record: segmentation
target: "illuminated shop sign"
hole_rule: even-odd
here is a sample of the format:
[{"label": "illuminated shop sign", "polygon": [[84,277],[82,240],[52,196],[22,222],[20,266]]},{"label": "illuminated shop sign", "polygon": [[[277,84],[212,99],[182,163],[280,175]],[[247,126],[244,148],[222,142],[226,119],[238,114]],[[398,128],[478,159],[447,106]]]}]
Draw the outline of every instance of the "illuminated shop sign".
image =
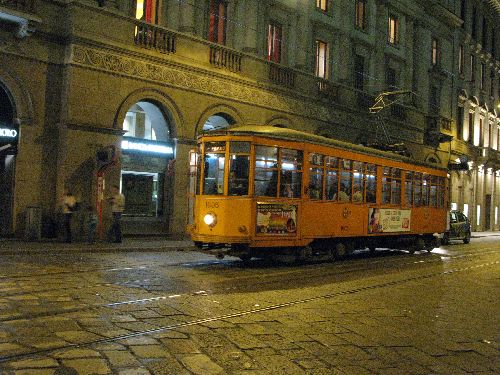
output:
[{"label": "illuminated shop sign", "polygon": [[150,143],[148,142],[137,141],[137,140],[124,139],[121,143],[122,152],[123,151],[146,153],[158,154],[169,155],[173,154],[173,147],[168,145],[155,142]]},{"label": "illuminated shop sign", "polygon": [[16,138],[18,134],[17,130],[13,129],[5,128],[0,128],[0,137],[12,138]]}]

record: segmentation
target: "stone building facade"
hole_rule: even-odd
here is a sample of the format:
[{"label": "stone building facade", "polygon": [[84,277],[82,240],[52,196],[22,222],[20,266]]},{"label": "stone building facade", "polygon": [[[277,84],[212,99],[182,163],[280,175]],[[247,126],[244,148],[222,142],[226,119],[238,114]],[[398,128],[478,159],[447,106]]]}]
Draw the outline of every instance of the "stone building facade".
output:
[{"label": "stone building facade", "polygon": [[[499,98],[499,1],[428,1],[346,0],[337,1],[177,0],[69,0],[5,0],[0,3],[0,130],[0,231],[0,235],[25,234],[32,206],[41,211],[42,235],[52,236],[63,187],[69,187],[83,206],[95,206],[105,198],[111,185],[118,184],[127,197],[125,231],[182,236],[189,218],[189,188],[192,177],[190,165],[198,133],[239,123],[284,126],[357,143],[404,143],[414,158],[445,166],[464,153],[473,165],[470,172],[451,172],[453,202],[459,209],[467,205],[478,230],[499,229],[497,213],[500,200],[499,122],[497,105]],[[474,141],[469,141],[469,113],[474,115]],[[376,103],[381,104],[373,114],[368,109]],[[108,206],[103,204],[106,219]]]}]

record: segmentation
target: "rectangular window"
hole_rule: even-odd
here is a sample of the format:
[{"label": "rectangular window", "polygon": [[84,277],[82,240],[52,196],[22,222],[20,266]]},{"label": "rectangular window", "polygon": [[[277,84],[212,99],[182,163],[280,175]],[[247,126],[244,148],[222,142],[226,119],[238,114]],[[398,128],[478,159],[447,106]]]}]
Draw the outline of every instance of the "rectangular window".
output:
[{"label": "rectangular window", "polygon": [[250,142],[231,142],[230,145],[229,172],[228,191],[228,195],[233,196],[241,196],[248,195],[249,182],[250,148]]},{"label": "rectangular window", "polygon": [[[467,0],[461,0],[460,3],[460,18],[463,20],[465,20],[466,5],[465,1]],[[463,22],[462,24],[462,28],[464,26],[465,22]]]},{"label": "rectangular window", "polygon": [[457,139],[462,140],[464,139],[463,133],[464,117],[464,107],[459,106],[457,110]]},{"label": "rectangular window", "polygon": [[469,112],[469,124],[468,131],[469,129],[468,139],[469,143],[473,144],[474,126],[474,112]]},{"label": "rectangular window", "polygon": [[291,198],[300,198],[302,189],[302,176],[303,152],[298,150],[290,149],[284,149],[280,149],[280,197]]},{"label": "rectangular window", "polygon": [[401,170],[396,168],[384,167],[383,171],[382,184],[382,204],[401,204]]},{"label": "rectangular window", "polygon": [[226,147],[225,142],[214,142],[205,144],[204,165],[204,172],[203,195],[222,195],[224,192],[224,179],[225,153]]},{"label": "rectangular window", "polygon": [[142,20],[148,23],[153,24],[158,24],[158,14],[157,10],[159,5],[157,0],[136,0],[136,8],[135,15],[136,19]]},{"label": "rectangular window", "polygon": [[280,24],[274,22],[269,24],[268,29],[268,49],[267,56],[268,60],[276,63],[280,63],[281,61],[282,36],[282,28]]},{"label": "rectangular window", "polygon": [[434,38],[432,40],[432,45],[431,60],[433,66],[438,65],[438,40]]},{"label": "rectangular window", "polygon": [[477,146],[483,146],[484,140],[484,121],[483,117],[480,117],[479,122],[479,129],[478,136],[474,143]]},{"label": "rectangular window", "polygon": [[468,217],[469,215],[468,211],[469,209],[469,205],[464,203],[463,211],[464,215]]},{"label": "rectangular window", "polygon": [[328,78],[328,45],[324,42],[316,39],[316,67],[315,72],[316,76],[326,79]]},{"label": "rectangular window", "polygon": [[494,97],[494,93],[495,75],[495,70],[493,69],[491,69],[490,74],[490,96],[493,97]]},{"label": "rectangular window", "polygon": [[387,86],[389,90],[395,90],[397,85],[396,84],[396,73],[395,69],[388,67],[386,70],[386,78]]},{"label": "rectangular window", "polygon": [[260,196],[277,197],[278,172],[278,147],[259,146],[255,146],[255,165],[254,188],[254,192],[255,196]]},{"label": "rectangular window", "polygon": [[485,51],[487,47],[487,33],[488,29],[487,25],[487,21],[485,17],[483,17],[482,22],[482,28],[481,33],[482,31],[482,47]]},{"label": "rectangular window", "polygon": [[376,203],[377,169],[376,165],[372,164],[366,164],[365,173],[365,189],[366,193],[365,200],[368,203]]},{"label": "rectangular window", "polygon": [[470,80],[472,83],[475,79],[475,57],[472,53],[470,56]]},{"label": "rectangular window", "polygon": [[472,7],[471,22],[471,34],[473,39],[477,39],[477,10],[475,6]]},{"label": "rectangular window", "polygon": [[216,43],[222,44],[226,44],[226,29],[227,21],[226,23],[227,13],[227,5],[226,1],[218,0],[211,0],[210,4],[209,15],[209,30],[208,37],[209,41]]},{"label": "rectangular window", "polygon": [[477,205],[476,214],[476,225],[479,226],[480,226],[481,222],[481,205]]},{"label": "rectangular window", "polygon": [[354,58],[354,84],[355,88],[359,90],[363,90],[364,88],[364,57],[356,54]]},{"label": "rectangular window", "polygon": [[464,45],[461,44],[459,47],[458,66],[459,75],[464,73],[464,61],[465,57],[464,52]]},{"label": "rectangular window", "polygon": [[319,11],[320,10],[324,12],[327,12],[328,8],[328,0],[316,0],[316,7]]},{"label": "rectangular window", "polygon": [[310,166],[309,173],[309,198],[313,200],[319,200],[323,199],[323,193],[324,177],[325,173],[324,164],[325,157],[319,154],[309,153],[309,162]]},{"label": "rectangular window", "polygon": [[486,66],[485,68],[485,63],[482,62],[481,64],[480,75],[480,89],[483,90],[484,90],[485,86],[486,72],[485,73]]},{"label": "rectangular window", "polygon": [[498,206],[495,206],[494,215],[494,221],[495,225],[498,225]]},{"label": "rectangular window", "polygon": [[366,28],[366,0],[356,0],[356,4],[355,5],[356,9],[355,20],[355,26],[361,30],[365,30]]},{"label": "rectangular window", "polygon": [[396,16],[390,14],[388,18],[388,42],[393,45],[397,45],[399,42],[399,35],[398,37],[399,29],[399,22]]},{"label": "rectangular window", "polygon": [[331,156],[325,156],[325,169],[327,174],[326,177],[326,185],[325,189],[326,199],[332,201],[337,200],[338,196],[339,184],[339,158]]}]

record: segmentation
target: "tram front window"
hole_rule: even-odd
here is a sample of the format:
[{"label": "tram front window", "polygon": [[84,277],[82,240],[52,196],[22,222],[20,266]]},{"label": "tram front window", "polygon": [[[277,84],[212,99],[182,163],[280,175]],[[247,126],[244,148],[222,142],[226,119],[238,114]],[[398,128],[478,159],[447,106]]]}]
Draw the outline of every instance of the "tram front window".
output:
[{"label": "tram front window", "polygon": [[203,195],[222,195],[224,192],[224,177],[225,155],[225,142],[214,142],[205,144],[204,167],[204,172]]},{"label": "tram front window", "polygon": [[228,195],[233,196],[241,196],[248,195],[249,181],[250,146],[250,142],[230,142],[230,149],[229,172],[228,191]]}]

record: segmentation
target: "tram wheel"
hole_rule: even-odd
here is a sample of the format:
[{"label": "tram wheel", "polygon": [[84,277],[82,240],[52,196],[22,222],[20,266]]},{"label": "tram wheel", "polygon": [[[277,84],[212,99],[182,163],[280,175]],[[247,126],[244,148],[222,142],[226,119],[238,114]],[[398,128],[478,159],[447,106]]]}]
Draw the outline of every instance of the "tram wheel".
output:
[{"label": "tram wheel", "polygon": [[410,247],[409,249],[409,253],[412,254],[416,251],[420,251],[425,249],[426,245],[424,239],[419,237],[415,240],[415,244]]},{"label": "tram wheel", "polygon": [[312,256],[313,254],[313,250],[311,246],[307,245],[307,246],[300,247],[297,251],[296,256],[296,260],[297,262],[301,262],[309,260]]},{"label": "tram wheel", "polygon": [[347,249],[344,243],[337,243],[335,246],[334,257],[337,259],[343,259],[347,254]]},{"label": "tram wheel", "polygon": [[251,259],[253,257],[249,254],[243,254],[238,257],[244,262],[249,262]]}]

